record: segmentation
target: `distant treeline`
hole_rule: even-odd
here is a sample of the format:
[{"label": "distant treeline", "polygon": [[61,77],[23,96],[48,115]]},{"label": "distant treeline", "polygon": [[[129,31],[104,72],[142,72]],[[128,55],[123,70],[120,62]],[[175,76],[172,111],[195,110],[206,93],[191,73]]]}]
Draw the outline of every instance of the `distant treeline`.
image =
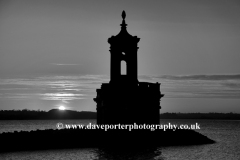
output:
[{"label": "distant treeline", "polygon": [[[96,112],[84,111],[79,112],[79,111],[53,109],[48,111],[36,110],[31,110],[25,109],[23,110],[0,110],[0,120],[35,120],[56,119],[96,119],[97,115]],[[159,115],[161,119],[214,119],[233,120],[240,120],[240,114],[234,113],[163,113]]]},{"label": "distant treeline", "polygon": [[160,118],[163,119],[214,119],[231,120],[240,120],[240,114],[234,113],[162,113],[164,114],[160,114]]},{"label": "distant treeline", "polygon": [[34,110],[29,110],[26,109],[22,110],[0,110],[0,120],[36,120],[55,119],[96,119],[96,113],[94,112],[83,111],[81,112],[69,110],[63,110],[53,109],[48,111]]}]

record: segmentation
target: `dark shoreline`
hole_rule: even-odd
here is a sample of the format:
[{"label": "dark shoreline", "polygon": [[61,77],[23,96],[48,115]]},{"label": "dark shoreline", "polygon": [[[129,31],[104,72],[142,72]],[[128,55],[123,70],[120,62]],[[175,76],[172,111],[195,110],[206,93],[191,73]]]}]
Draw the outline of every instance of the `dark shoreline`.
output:
[{"label": "dark shoreline", "polygon": [[[68,110],[64,110],[52,109],[53,110],[46,111],[26,110],[0,110],[0,120],[49,120],[78,119],[95,119],[97,118],[97,114],[96,112],[84,111],[79,112],[79,111]],[[201,119],[220,120],[240,120],[240,114],[236,113],[161,113],[160,115],[160,119]]]},{"label": "dark shoreline", "polygon": [[207,137],[193,130],[165,130],[167,131],[159,130],[152,131],[146,130],[134,130],[130,131],[126,130],[110,130],[106,131],[99,129],[92,130],[86,129],[64,129],[58,130],[48,129],[50,130],[24,131],[17,132],[11,133],[4,133],[0,134],[0,152],[26,151],[37,150],[59,149],[82,148],[104,147],[109,148],[117,148],[122,146],[132,148],[132,147],[137,148],[153,147],[172,146],[200,145],[205,144],[211,144],[216,142]]}]

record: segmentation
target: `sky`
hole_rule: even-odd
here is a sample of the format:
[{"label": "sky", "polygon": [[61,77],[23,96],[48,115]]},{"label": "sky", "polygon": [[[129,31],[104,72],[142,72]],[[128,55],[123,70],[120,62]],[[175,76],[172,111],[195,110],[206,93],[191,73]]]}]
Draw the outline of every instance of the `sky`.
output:
[{"label": "sky", "polygon": [[93,100],[96,95],[96,89],[101,87],[101,83],[109,83],[110,71],[110,56],[108,38],[119,33],[120,29],[122,10],[126,11],[127,30],[132,35],[141,38],[138,44],[138,69],[139,81],[152,82],[161,82],[161,92],[166,95],[161,99],[162,112],[233,112],[240,113],[240,6],[240,2],[236,0],[147,0],[116,1],[112,0],[90,0],[86,1],[80,0],[0,0],[0,110],[10,110],[14,109],[49,110],[63,105],[68,109],[82,111],[96,111],[96,104]]}]

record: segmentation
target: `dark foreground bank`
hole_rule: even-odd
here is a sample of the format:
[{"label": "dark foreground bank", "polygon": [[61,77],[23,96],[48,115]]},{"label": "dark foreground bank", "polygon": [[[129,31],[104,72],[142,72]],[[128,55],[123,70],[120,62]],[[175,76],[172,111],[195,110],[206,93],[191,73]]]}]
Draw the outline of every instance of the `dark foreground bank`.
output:
[{"label": "dark foreground bank", "polygon": [[147,147],[173,146],[180,145],[191,145],[210,144],[215,142],[204,135],[192,130],[175,130],[177,131],[169,130],[164,131],[162,130],[157,130],[153,131],[147,130],[134,130],[130,131],[126,130],[110,130],[106,131],[99,129],[94,130],[86,129],[64,129],[60,130],[49,130],[25,131],[10,133],[4,133],[0,134],[0,152],[22,151],[35,150],[58,149],[97,147],[128,147],[140,148]]}]

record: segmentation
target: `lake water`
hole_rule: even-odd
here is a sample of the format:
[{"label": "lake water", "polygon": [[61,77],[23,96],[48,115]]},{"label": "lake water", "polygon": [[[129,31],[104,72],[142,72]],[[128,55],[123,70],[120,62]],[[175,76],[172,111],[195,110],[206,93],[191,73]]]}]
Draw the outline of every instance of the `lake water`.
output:
[{"label": "lake water", "polygon": [[[201,133],[214,140],[218,142],[214,144],[204,145],[187,146],[167,147],[152,148],[141,150],[125,150],[123,145],[122,150],[114,150],[114,148],[111,150],[106,150],[98,148],[74,149],[53,150],[39,151],[16,152],[8,153],[0,153],[0,160],[69,160],[136,160],[192,160],[199,159],[206,160],[204,159],[229,160],[240,160],[240,121],[216,120],[183,120],[171,119],[169,120],[161,120],[161,123],[166,124],[170,123],[173,124],[189,124],[189,125],[197,123],[200,124],[201,129],[196,131]],[[24,130],[28,131],[32,130],[41,129],[56,129],[56,125],[59,121],[64,124],[83,124],[96,123],[96,120],[24,120],[18,121],[12,120],[14,121],[0,121],[0,133],[5,132],[10,132]],[[81,142],[81,138],[85,137],[79,137],[78,141]],[[66,139],[68,137],[62,137]]]}]

